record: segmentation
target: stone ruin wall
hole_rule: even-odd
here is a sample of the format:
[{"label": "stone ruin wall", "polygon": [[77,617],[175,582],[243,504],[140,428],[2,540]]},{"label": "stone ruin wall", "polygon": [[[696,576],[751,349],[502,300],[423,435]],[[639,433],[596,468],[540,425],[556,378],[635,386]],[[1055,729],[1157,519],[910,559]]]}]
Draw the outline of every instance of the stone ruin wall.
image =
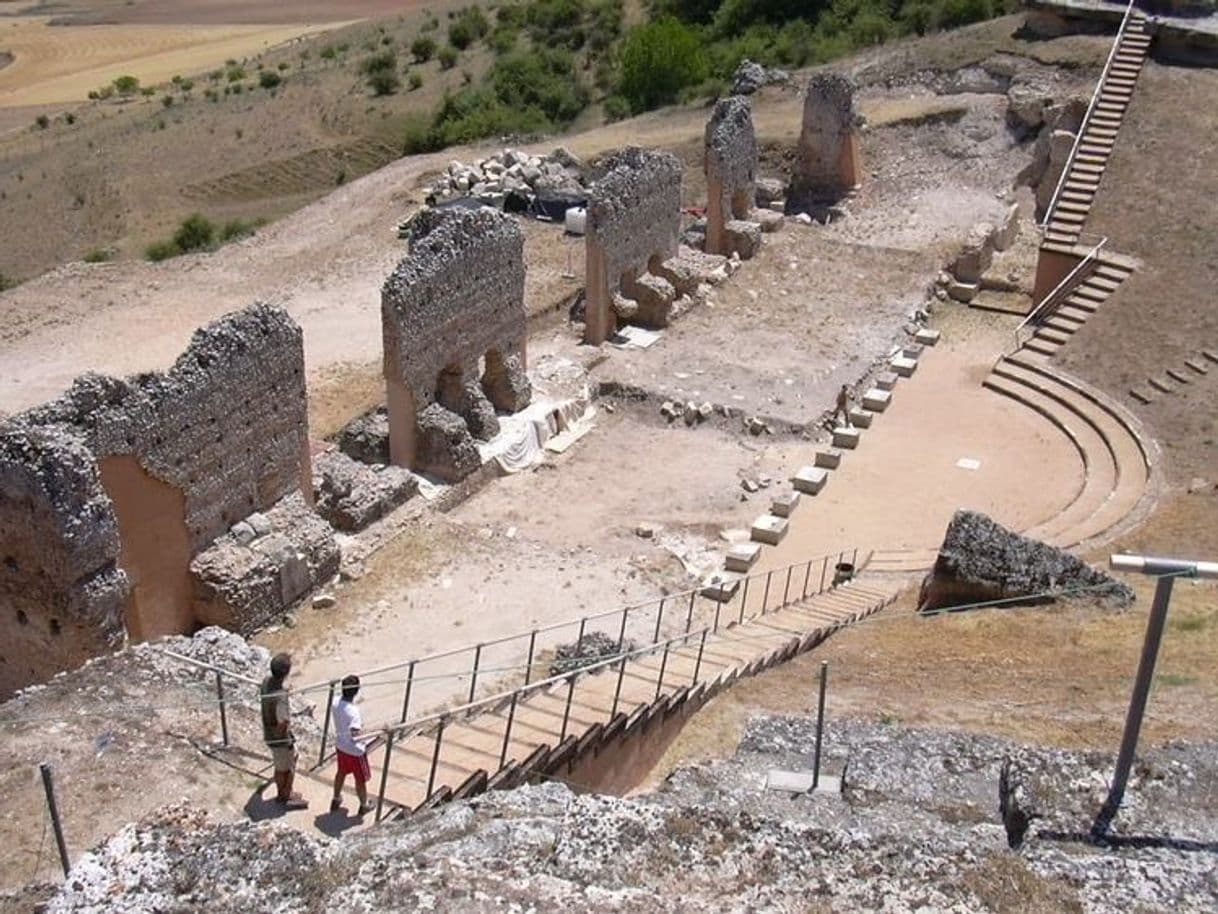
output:
[{"label": "stone ruin wall", "polygon": [[0,431],[0,623],[6,645],[39,644],[39,653],[24,652],[15,666],[16,648],[5,648],[0,690],[9,691],[112,648],[125,634],[141,639],[192,629],[196,621],[189,561],[237,521],[270,507],[290,492],[311,495],[302,332],[283,310],[257,304],[196,331],[190,345],[168,372],[143,374],[124,380],[91,374],[80,377],[62,397],[10,419]]},{"label": "stone ruin wall", "polygon": [[528,404],[531,394],[526,374],[527,323],[524,299],[523,233],[513,218],[486,208],[474,211],[450,211],[432,222],[413,240],[410,253],[389,276],[382,289],[382,321],[392,463],[457,481],[480,467],[475,439],[487,440],[499,431],[496,410],[514,413]]},{"label": "stone ruin wall", "polygon": [[802,124],[792,179],[791,197],[801,203],[834,203],[846,192],[858,186],[862,179],[855,101],[855,84],[849,77],[839,73],[823,72],[810,76],[805,95]]},{"label": "stone ruin wall", "polygon": [[631,148],[611,157],[606,163],[607,171],[591,190],[587,214],[586,245],[586,342],[599,345],[615,331],[619,315],[623,317],[619,293],[632,300],[641,322],[662,325],[667,322],[667,311],[676,295],[671,284],[656,274],[662,263],[677,254],[680,233],[681,169],[678,158],[668,153]]},{"label": "stone ruin wall", "polygon": [[749,100],[743,96],[733,96],[717,101],[705,131],[705,171],[708,189],[706,252],[728,256],[735,250],[729,230],[729,222],[748,219],[756,201],[756,180],[758,165],[758,153]]}]

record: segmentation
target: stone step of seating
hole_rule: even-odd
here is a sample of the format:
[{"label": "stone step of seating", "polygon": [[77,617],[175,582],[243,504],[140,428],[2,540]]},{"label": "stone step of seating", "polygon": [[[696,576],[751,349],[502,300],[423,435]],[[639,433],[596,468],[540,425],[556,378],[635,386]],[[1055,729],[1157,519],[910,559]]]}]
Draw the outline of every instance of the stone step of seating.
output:
[{"label": "stone step of seating", "polygon": [[890,391],[894,389],[898,382],[898,376],[893,372],[889,371],[879,373],[876,377],[875,382],[875,386],[881,390],[886,391]]},{"label": "stone step of seating", "polygon": [[1213,363],[1218,363],[1218,353],[1207,349],[1202,351],[1202,356],[1209,361]]},{"label": "stone step of seating", "polygon": [[803,466],[791,479],[793,487],[799,492],[811,495],[816,495],[824,488],[829,478],[829,470],[820,466]]},{"label": "stone step of seating", "polygon": [[866,429],[870,428],[875,414],[864,409],[854,408],[849,411],[849,418],[852,426],[858,428]]},{"label": "stone step of seating", "polygon": [[1096,310],[1097,306],[1095,302],[1081,299],[1071,295],[1066,298],[1064,302],[1063,307],[1059,309],[1059,313],[1064,313],[1073,315],[1079,313],[1085,315],[1081,320],[1086,320]]},{"label": "stone step of seating", "polygon": [[1095,302],[1103,302],[1109,297],[1109,293],[1105,290],[1099,289],[1091,285],[1089,281],[1075,288],[1071,293],[1071,297],[1089,300]]},{"label": "stone step of seating", "polygon": [[1037,330],[1035,337],[1046,340],[1060,345],[1069,341],[1071,333],[1059,330],[1046,325]]},{"label": "stone step of seating", "polygon": [[1119,283],[1125,281],[1132,274],[1132,270],[1122,266],[1108,263],[1100,263],[1094,272],[1094,275],[1110,279]]},{"label": "stone step of seating", "polygon": [[1187,359],[1184,363],[1187,368],[1198,374],[1204,375],[1209,373],[1209,368],[1200,362],[1192,359]]},{"label": "stone step of seating", "polygon": [[764,514],[757,518],[751,527],[751,540],[768,545],[778,545],[786,535],[789,529],[789,523],[787,519],[770,514]]},{"label": "stone step of seating", "polygon": [[1052,343],[1037,337],[1033,337],[1025,343],[1024,348],[1045,355],[1051,355],[1055,354],[1060,345]]},{"label": "stone step of seating", "polygon": [[842,455],[841,451],[833,448],[822,449],[817,451],[814,464],[815,468],[836,469],[840,466]]},{"label": "stone step of seating", "polygon": [[916,360],[920,358],[924,350],[922,345],[915,342],[905,344],[901,349],[901,355],[909,359]]},{"label": "stone step of seating", "polygon": [[747,573],[758,560],[761,554],[761,545],[753,542],[735,544],[729,549],[725,558],[725,568],[729,571],[741,573]]},{"label": "stone step of seating", "polygon": [[1121,286],[1121,281],[1097,274],[1093,274],[1083,285],[1084,288],[1089,286],[1096,289],[1107,292],[1109,294],[1116,291]]},{"label": "stone step of seating", "polygon": [[1157,377],[1148,379],[1148,384],[1163,393],[1173,393],[1175,389],[1168,381]]},{"label": "stone step of seating", "polygon": [[799,504],[801,496],[800,492],[796,491],[778,493],[772,500],[771,505],[771,513],[779,517],[790,518]]},{"label": "stone step of seating", "polygon": [[838,427],[833,430],[832,437],[832,442],[835,447],[851,450],[857,448],[860,438],[860,434],[857,430],[847,427]]},{"label": "stone step of seating", "polygon": [[1144,405],[1150,404],[1153,400],[1153,397],[1137,388],[1132,388],[1129,392],[1131,397],[1140,403]]},{"label": "stone step of seating", "polygon": [[885,411],[891,403],[892,396],[891,392],[877,388],[869,389],[864,395],[862,402],[864,408],[873,412],[880,413]]},{"label": "stone step of seating", "polygon": [[1064,316],[1057,312],[1046,322],[1045,326],[1067,334],[1072,334],[1078,330],[1082,325],[1083,321],[1067,316]]},{"label": "stone step of seating", "polygon": [[1168,368],[1166,371],[1167,376],[1171,379],[1183,385],[1187,385],[1192,383],[1192,379],[1187,376],[1175,368]]},{"label": "stone step of seating", "polygon": [[921,328],[915,334],[915,341],[924,346],[936,346],[941,336],[940,331],[929,328]]},{"label": "stone step of seating", "polygon": [[903,356],[898,356],[890,359],[890,366],[895,373],[902,377],[911,377],[917,369],[917,361],[913,359]]}]

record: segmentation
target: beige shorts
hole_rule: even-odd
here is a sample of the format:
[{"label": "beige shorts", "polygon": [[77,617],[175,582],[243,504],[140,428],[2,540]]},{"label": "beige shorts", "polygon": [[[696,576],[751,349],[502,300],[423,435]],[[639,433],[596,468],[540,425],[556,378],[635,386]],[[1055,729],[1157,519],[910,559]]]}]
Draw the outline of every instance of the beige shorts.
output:
[{"label": "beige shorts", "polygon": [[283,746],[285,747],[271,747],[273,765],[275,772],[284,772],[293,771],[296,765],[297,755],[294,747]]}]

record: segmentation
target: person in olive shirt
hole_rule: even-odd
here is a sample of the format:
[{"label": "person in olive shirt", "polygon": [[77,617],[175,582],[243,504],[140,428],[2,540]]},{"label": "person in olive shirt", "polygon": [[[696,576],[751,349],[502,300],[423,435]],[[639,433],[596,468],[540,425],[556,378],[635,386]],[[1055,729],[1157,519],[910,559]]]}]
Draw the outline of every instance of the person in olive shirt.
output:
[{"label": "person in olive shirt", "polygon": [[307,808],[308,804],[299,794],[292,792],[296,759],[295,740],[291,730],[291,711],[285,681],[291,670],[291,657],[285,653],[278,653],[270,661],[270,677],[263,681],[260,691],[261,713],[265,743],[271,750],[274,768],[274,778],[277,789],[276,801],[289,810]]}]

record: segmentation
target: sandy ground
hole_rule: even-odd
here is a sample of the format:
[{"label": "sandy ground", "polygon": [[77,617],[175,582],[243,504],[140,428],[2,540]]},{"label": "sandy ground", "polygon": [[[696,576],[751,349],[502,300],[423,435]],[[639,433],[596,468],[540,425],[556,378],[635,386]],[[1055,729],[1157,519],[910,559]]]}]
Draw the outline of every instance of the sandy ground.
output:
[{"label": "sandy ground", "polygon": [[42,106],[84,100],[90,92],[123,75],[133,75],[146,85],[165,81],[176,75],[189,76],[219,65],[229,58],[239,59],[269,50],[299,37],[345,24],[341,22],[313,24],[298,21],[282,25],[99,25],[84,27],[52,26],[43,18],[0,19],[0,45],[14,60],[0,71],[0,107]]},{"label": "sandy ground", "polygon": [[45,7],[53,11],[57,19],[71,23],[90,24],[99,23],[148,24],[218,23],[264,24],[294,22],[326,22],[386,16],[408,9],[425,5],[425,0],[295,0],[290,4],[265,0],[66,0],[44,0],[35,10]]}]

